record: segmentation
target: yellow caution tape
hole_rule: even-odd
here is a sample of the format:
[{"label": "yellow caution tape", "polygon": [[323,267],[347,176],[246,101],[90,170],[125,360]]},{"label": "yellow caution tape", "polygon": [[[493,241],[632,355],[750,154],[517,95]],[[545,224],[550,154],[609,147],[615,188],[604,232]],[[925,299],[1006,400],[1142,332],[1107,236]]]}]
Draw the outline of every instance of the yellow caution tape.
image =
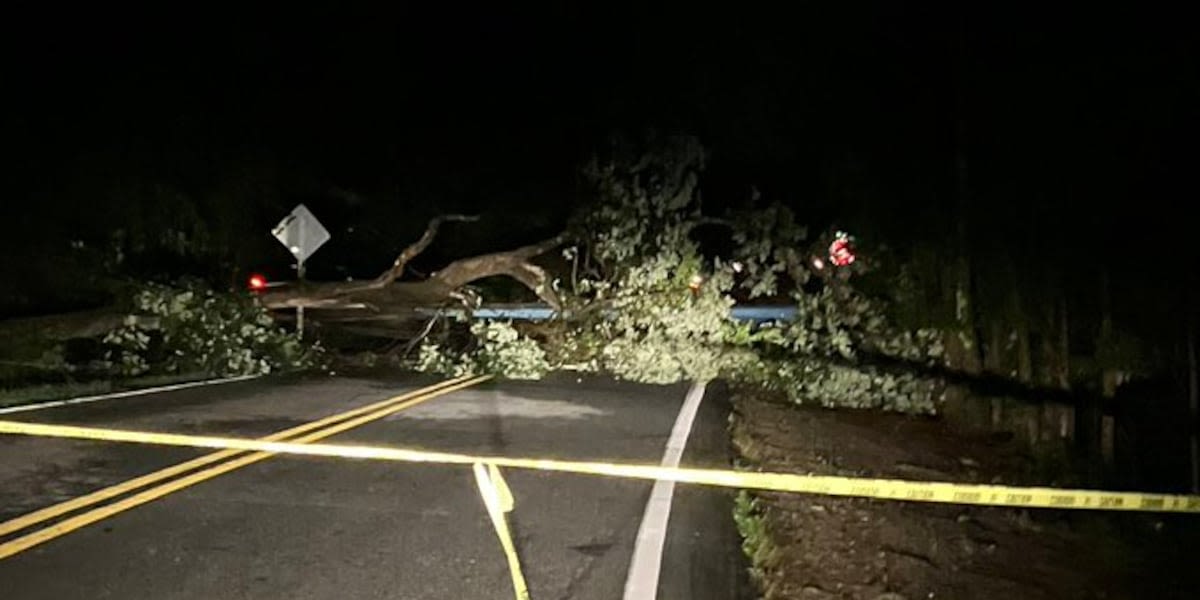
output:
[{"label": "yellow caution tape", "polygon": [[[0,524],[0,538],[5,535],[136,490],[141,490],[118,500],[69,517],[48,526],[0,543],[0,559],[6,558],[112,516],[196,484],[269,458],[269,453],[249,453],[226,449],[38,510]],[[474,385],[490,378],[485,376],[457,378],[273,434],[261,439],[271,441],[288,441],[294,443],[307,443],[317,441],[393,414],[432,398]]]},{"label": "yellow caution tape", "polygon": [[[431,398],[471,386],[491,378],[486,376],[460,377],[415,390],[384,400],[274,433],[261,439],[272,441],[288,441],[303,442],[316,441],[392,414]],[[0,523],[0,536],[4,536],[80,509],[95,505],[138,489],[169,480],[187,472],[204,467],[220,473],[224,467],[210,466],[240,454],[235,450],[223,450],[175,465],[35,511],[13,519]],[[0,559],[5,557],[6,543],[0,545]],[[197,478],[202,480],[210,477]]]},{"label": "yellow caution tape", "polygon": [[472,465],[479,463],[503,467],[653,480],[663,480],[735,488],[925,502],[1017,507],[1200,513],[1200,496],[1128,492],[968,484],[762,472],[743,472],[727,470],[680,468],[597,462],[482,456],[385,447],[295,443],[244,439],[0,421],[0,433],[191,447],[238,449],[288,454],[412,462]]},{"label": "yellow caution tape", "polygon": [[516,600],[530,600],[530,594],[522,572],[518,556],[505,515],[513,510],[513,497],[498,468],[493,464],[484,465],[480,463],[474,463],[473,468],[479,490],[508,562]]}]

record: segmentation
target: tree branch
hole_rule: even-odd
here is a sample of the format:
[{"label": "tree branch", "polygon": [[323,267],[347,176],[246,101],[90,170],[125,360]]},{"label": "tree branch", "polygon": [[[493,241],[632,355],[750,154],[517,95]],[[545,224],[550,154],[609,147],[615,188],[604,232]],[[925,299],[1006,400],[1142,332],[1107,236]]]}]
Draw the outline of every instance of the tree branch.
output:
[{"label": "tree branch", "polygon": [[701,216],[692,222],[691,227],[693,229],[704,226],[713,225],[718,225],[729,228],[733,228],[735,225],[733,221],[729,219],[709,216]]},{"label": "tree branch", "polygon": [[408,306],[435,304],[450,298],[459,299],[463,287],[475,280],[497,275],[505,275],[516,279],[557,310],[559,300],[549,284],[547,274],[530,260],[564,244],[569,238],[567,233],[533,244],[515,249],[459,259],[422,281],[405,282],[395,281],[407,262],[431,243],[442,220],[474,220],[474,218],[454,215],[432,220],[423,237],[404,250],[389,270],[375,279],[366,281],[311,283],[303,287],[274,290],[260,295],[260,303],[269,308],[276,309],[303,306],[327,309],[334,309],[370,307],[385,312]]},{"label": "tree branch", "polygon": [[550,287],[546,273],[542,268],[528,261],[562,245],[569,237],[565,232],[552,238],[513,250],[482,255],[458,260],[453,262],[431,276],[430,281],[436,281],[450,289],[457,289],[473,281],[495,275],[506,275],[520,282],[557,310],[560,306],[559,299]]},{"label": "tree branch", "polygon": [[383,287],[393,282],[402,275],[406,264],[426,249],[436,236],[441,224],[446,221],[465,222],[472,222],[480,220],[478,216],[453,214],[451,215],[441,215],[431,219],[426,229],[420,238],[408,246],[399,254],[390,268],[379,275],[372,283],[372,287]]}]

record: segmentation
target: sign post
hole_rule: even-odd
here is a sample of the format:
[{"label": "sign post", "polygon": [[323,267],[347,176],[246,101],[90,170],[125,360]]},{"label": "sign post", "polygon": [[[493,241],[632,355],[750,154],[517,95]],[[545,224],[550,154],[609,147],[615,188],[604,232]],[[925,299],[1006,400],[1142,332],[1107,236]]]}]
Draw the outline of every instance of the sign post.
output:
[{"label": "sign post", "polygon": [[[272,234],[297,260],[296,266],[298,282],[302,285],[305,277],[305,260],[330,239],[331,235],[303,204],[299,204],[272,230]],[[304,326],[304,306],[297,306],[297,334],[302,337]]]}]

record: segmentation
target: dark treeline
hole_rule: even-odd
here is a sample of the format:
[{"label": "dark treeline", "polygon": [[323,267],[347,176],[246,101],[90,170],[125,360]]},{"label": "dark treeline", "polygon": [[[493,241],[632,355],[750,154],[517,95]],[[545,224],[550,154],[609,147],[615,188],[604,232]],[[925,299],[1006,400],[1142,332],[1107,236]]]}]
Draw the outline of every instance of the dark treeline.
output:
[{"label": "dark treeline", "polygon": [[13,157],[4,198],[0,309],[6,316],[46,313],[106,302],[112,276],[163,277],[188,273],[233,286],[251,269],[288,279],[287,258],[265,232],[296,202],[305,202],[328,224],[336,237],[310,264],[314,278],[374,276],[435,212],[480,212],[481,224],[460,227],[413,266],[418,272],[451,258],[537,238],[558,228],[583,196],[577,168],[615,133],[686,132],[698,135],[712,152],[703,192],[706,211],[747,203],[753,195],[790,204],[813,228],[849,228],[890,277],[905,273],[909,288],[881,284],[879,293],[908,298],[898,306],[909,324],[965,327],[976,351],[959,350],[962,366],[1058,387],[1139,365],[1178,368],[1196,255],[1184,209],[1198,191],[1190,174],[1200,101],[1193,43],[1170,14],[1017,7],[927,8],[883,4],[807,6],[773,14],[659,7],[426,11],[395,9],[386,14],[328,14],[296,8],[277,14],[216,15],[183,21],[163,15],[33,15],[7,24],[5,54],[15,106],[1,116]]}]

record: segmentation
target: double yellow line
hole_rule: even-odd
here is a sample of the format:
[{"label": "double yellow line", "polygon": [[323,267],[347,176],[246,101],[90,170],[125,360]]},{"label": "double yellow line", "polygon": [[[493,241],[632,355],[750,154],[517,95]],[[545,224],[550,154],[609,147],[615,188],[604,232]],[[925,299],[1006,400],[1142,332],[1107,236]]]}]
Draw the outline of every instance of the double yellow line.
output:
[{"label": "double yellow line", "polygon": [[[15,533],[55,518],[96,505],[148,486],[154,486],[109,504],[101,506],[0,544],[0,559],[8,557],[96,522],[185,488],[273,456],[271,452],[247,452],[242,450],[226,449],[188,461],[30,513],[0,524],[0,537]],[[425,401],[488,380],[490,376],[457,378],[272,434],[258,440],[264,442],[311,443],[385,417]]]}]

